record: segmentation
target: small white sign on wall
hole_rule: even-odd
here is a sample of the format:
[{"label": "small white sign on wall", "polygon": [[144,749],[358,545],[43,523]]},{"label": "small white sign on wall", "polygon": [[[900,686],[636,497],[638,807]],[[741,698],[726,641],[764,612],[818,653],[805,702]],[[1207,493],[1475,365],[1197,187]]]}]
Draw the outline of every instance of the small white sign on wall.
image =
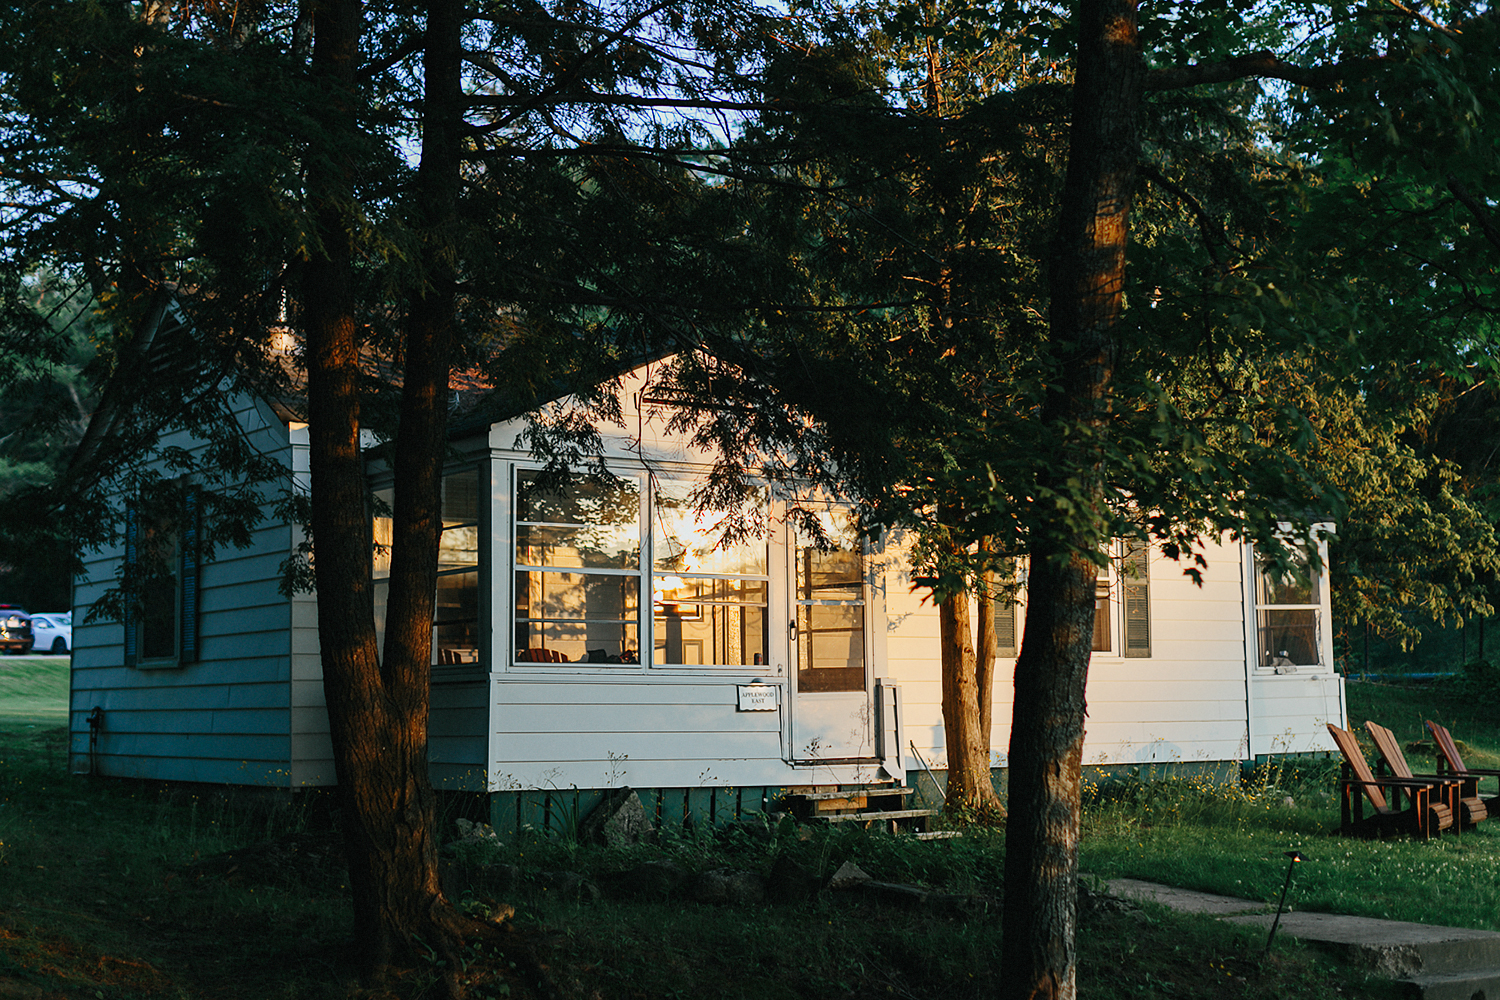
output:
[{"label": "small white sign on wall", "polygon": [[765,711],[775,711],[777,707],[777,687],[772,685],[756,684],[738,686],[738,701],[737,710],[742,712]]}]

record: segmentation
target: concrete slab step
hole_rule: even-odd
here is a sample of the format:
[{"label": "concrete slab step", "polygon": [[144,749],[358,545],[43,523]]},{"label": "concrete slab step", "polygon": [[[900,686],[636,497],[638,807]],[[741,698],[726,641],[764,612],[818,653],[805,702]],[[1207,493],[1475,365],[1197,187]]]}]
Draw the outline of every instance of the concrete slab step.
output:
[{"label": "concrete slab step", "polygon": [[[1344,953],[1347,959],[1394,980],[1500,968],[1500,933],[1327,913],[1293,912],[1282,914],[1278,933],[1327,946]],[[1227,916],[1227,922],[1270,928],[1274,914]],[[1500,1000],[1499,994],[1488,1000]]]},{"label": "concrete slab step", "polygon": [[[1177,912],[1196,913],[1221,916],[1269,910],[1269,904],[1250,900],[1185,889],[1140,880],[1120,878],[1106,881],[1106,888],[1109,894],[1125,899],[1159,904]],[[1080,875],[1081,879],[1089,879],[1088,875]]]},{"label": "concrete slab step", "polygon": [[1399,981],[1408,1000],[1497,1000],[1500,996],[1500,968],[1438,975],[1418,976]]},{"label": "concrete slab step", "polygon": [[[1405,996],[1413,1000],[1500,1000],[1500,933],[1363,917],[1296,911],[1282,914],[1277,932],[1339,952],[1345,959],[1399,983]],[[1275,918],[1272,905],[1130,879],[1115,879],[1106,883],[1109,893],[1118,897],[1157,903],[1178,911],[1213,915],[1227,922],[1258,927],[1268,932]]]}]

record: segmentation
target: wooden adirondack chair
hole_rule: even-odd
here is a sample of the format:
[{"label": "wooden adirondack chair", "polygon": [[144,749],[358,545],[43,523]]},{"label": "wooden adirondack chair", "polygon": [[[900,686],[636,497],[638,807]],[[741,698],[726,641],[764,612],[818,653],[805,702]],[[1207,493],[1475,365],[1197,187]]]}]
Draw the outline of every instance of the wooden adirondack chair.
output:
[{"label": "wooden adirondack chair", "polygon": [[[1371,771],[1353,734],[1328,722],[1327,728],[1344,757],[1340,780],[1341,802],[1341,834],[1374,837],[1389,831],[1414,833],[1425,839],[1453,826],[1453,810],[1441,799],[1441,791],[1434,802],[1434,782],[1423,779],[1407,779],[1386,775],[1377,778]],[[1366,799],[1374,809],[1374,815],[1365,817],[1363,808]],[[1404,809],[1400,808],[1403,792],[1409,805]],[[1390,791],[1389,803],[1384,790]]]},{"label": "wooden adirondack chair", "polygon": [[1391,730],[1367,719],[1365,726],[1374,742],[1381,759],[1376,771],[1384,769],[1397,777],[1441,781],[1445,784],[1443,799],[1460,819],[1461,825],[1471,827],[1487,817],[1488,811],[1477,792],[1477,779],[1466,779],[1454,775],[1432,774],[1414,775],[1405,759],[1399,741]]},{"label": "wooden adirondack chair", "polygon": [[1500,778],[1500,769],[1479,769],[1467,767],[1461,757],[1456,744],[1448,729],[1430,720],[1425,725],[1433,737],[1437,750],[1436,764],[1438,773],[1455,776],[1466,780],[1464,795],[1474,795],[1488,811],[1500,810],[1500,792],[1492,796],[1485,796],[1478,787],[1481,778],[1490,777]]}]

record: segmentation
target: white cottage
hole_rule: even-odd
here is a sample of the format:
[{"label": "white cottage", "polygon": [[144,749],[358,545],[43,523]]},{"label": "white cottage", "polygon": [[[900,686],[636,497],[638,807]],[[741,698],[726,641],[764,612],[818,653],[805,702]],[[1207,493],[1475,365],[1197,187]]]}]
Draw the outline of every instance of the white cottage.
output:
[{"label": "white cottage", "polygon": [[[518,442],[521,420],[456,431],[444,488],[444,526],[434,639],[430,757],[439,787],[489,793],[496,826],[558,824],[607,787],[634,786],[663,821],[691,815],[714,819],[760,809],[782,788],[916,777],[946,768],[936,609],[912,588],[900,538],[872,551],[842,529],[843,513],[830,505],[817,514],[842,547],[823,552],[785,518],[789,501],[808,507],[810,498],[764,494],[760,536],[725,545],[715,517],[697,512],[688,498],[710,461],[666,429],[669,412],[643,398],[649,367],[629,377],[624,428],[605,429],[603,458],[613,478],[548,477]],[[121,547],[89,553],[76,586],[71,722],[73,768],[107,775],[298,788],[334,782],[318,655],[315,594],[279,595],[280,566],[302,538],[297,526],[267,520],[246,550],[227,550],[198,567],[188,515],[177,528],[183,568],[146,622],[82,624],[93,602],[118,581],[127,554]],[[1089,766],[1241,761],[1263,755],[1329,750],[1324,722],[1345,723],[1343,681],[1332,669],[1329,594],[1315,574],[1310,585],[1278,583],[1259,571],[1250,546],[1226,541],[1210,547],[1201,588],[1155,550],[1118,548],[1100,582],[1084,761]],[[305,487],[307,427],[260,400],[242,397],[230,402],[245,434],[285,464],[289,483]],[[1025,609],[1003,610],[992,741],[1000,769],[1009,739],[1012,664]],[[382,562],[373,565],[380,622]],[[372,532],[378,541],[389,526],[377,517]]]}]

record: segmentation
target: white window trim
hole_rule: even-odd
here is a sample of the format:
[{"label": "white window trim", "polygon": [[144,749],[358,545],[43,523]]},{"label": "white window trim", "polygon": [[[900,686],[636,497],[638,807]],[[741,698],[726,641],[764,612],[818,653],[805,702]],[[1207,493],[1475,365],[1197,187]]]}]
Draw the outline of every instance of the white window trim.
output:
[{"label": "white window trim", "polygon": [[[1309,531],[1308,544],[1316,547],[1320,567],[1311,571],[1317,575],[1319,600],[1316,604],[1288,605],[1259,605],[1258,600],[1258,573],[1254,543],[1245,542],[1242,547],[1242,570],[1244,582],[1244,603],[1247,670],[1257,679],[1279,676],[1321,676],[1335,673],[1332,654],[1332,625],[1331,596],[1327,571],[1329,556],[1327,538],[1335,533],[1333,523],[1321,522],[1312,525]],[[1258,614],[1260,610],[1301,609],[1317,608],[1316,641],[1319,659],[1318,664],[1301,664],[1288,667],[1264,666],[1260,664],[1260,632]],[[1290,537],[1292,525],[1283,523],[1279,528]]]}]

